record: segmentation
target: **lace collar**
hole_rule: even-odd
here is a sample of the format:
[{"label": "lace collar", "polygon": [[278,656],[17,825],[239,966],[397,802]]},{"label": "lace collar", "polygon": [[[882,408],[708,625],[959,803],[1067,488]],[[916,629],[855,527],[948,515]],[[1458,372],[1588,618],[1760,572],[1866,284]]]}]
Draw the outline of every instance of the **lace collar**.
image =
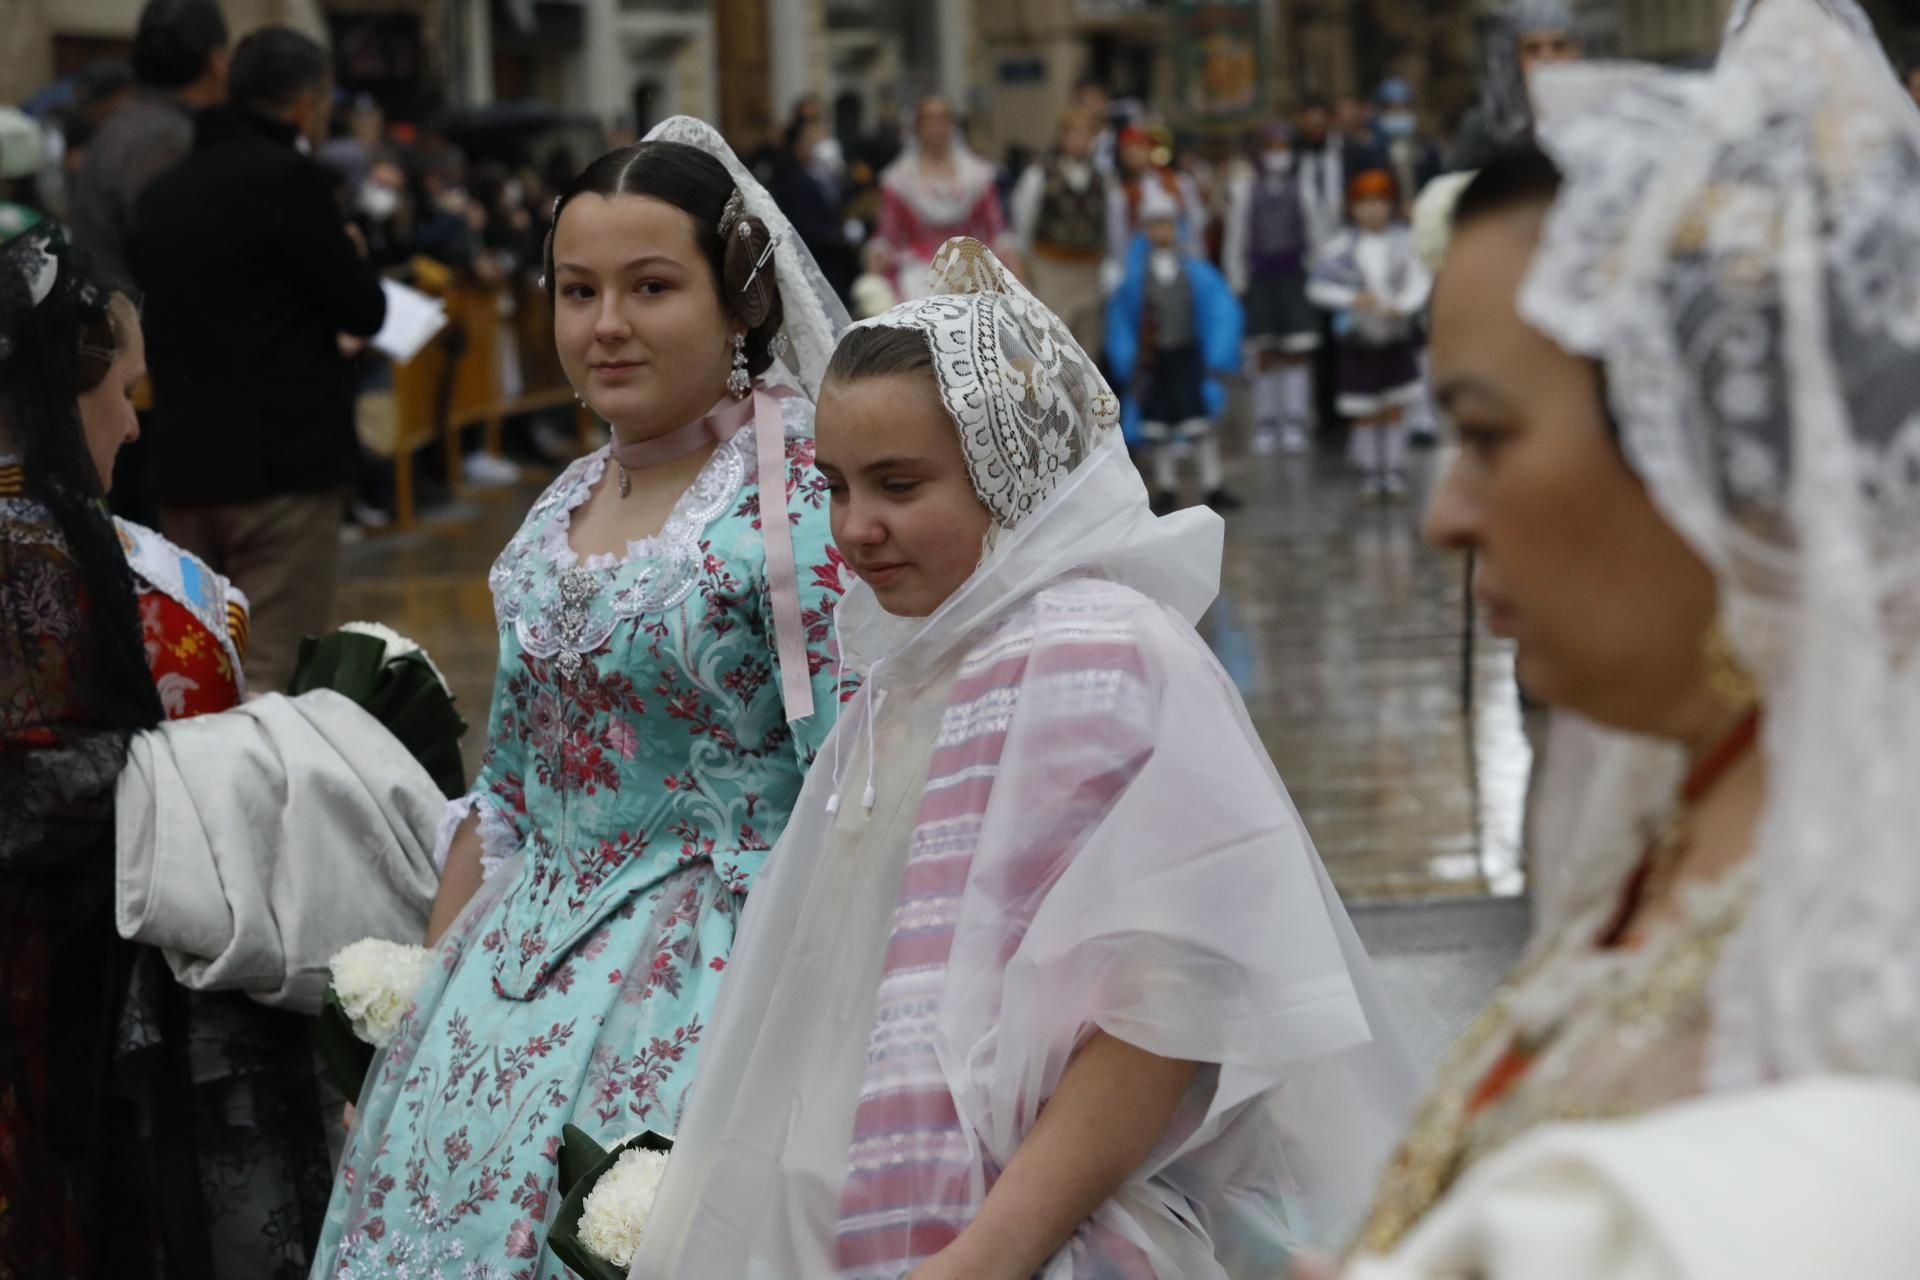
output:
[{"label": "lace collar", "polygon": [[[758,432],[763,426],[756,421],[716,448],[655,536],[630,541],[624,554],[578,555],[569,542],[572,518],[607,472],[611,452],[605,448],[575,463],[540,499],[489,575],[498,627],[514,629],[522,648],[536,658],[561,658],[565,666],[576,667],[579,656],[598,650],[619,622],[674,608],[692,596],[704,572],[703,538],[709,525],[735,506],[744,486],[754,474]],[[806,400],[798,397],[781,400],[786,435],[805,428]]]}]

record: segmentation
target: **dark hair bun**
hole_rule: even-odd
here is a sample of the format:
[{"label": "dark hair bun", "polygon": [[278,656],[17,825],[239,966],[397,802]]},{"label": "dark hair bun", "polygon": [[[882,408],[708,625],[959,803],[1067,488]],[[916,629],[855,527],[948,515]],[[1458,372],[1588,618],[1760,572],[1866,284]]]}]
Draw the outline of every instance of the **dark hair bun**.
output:
[{"label": "dark hair bun", "polygon": [[725,249],[723,278],[732,312],[751,330],[758,330],[774,314],[780,302],[773,257],[769,251],[772,241],[770,232],[761,219],[744,214],[737,220],[728,237]]}]

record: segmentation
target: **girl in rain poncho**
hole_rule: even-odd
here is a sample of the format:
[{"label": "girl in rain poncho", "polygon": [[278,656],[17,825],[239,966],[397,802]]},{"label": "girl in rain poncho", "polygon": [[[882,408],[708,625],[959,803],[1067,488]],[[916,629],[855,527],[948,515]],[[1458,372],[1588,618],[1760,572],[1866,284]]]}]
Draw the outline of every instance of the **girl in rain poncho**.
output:
[{"label": "girl in rain poncho", "polygon": [[979,243],[955,240],[935,260],[936,294],[859,326],[837,351],[823,394],[821,466],[832,487],[836,538],[862,578],[837,615],[845,659],[869,678],[813,773],[752,910],[707,1039],[708,1056],[632,1274],[642,1277],[1271,1277],[1295,1245],[1337,1238],[1412,1081],[1352,929],[1233,688],[1191,626],[1216,592],[1222,526],[1211,512],[1156,519],[1119,436],[1117,400],[1066,331]]}]

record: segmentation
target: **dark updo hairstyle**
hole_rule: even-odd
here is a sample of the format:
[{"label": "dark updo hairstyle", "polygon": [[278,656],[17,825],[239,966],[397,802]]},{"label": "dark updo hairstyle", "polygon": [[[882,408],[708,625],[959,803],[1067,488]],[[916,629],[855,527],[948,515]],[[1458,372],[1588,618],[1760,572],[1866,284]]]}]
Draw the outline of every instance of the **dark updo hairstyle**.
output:
[{"label": "dark updo hairstyle", "polygon": [[1475,174],[1459,196],[1452,213],[1451,226],[1455,232],[1484,219],[1520,209],[1551,205],[1558,197],[1563,184],[1562,174],[1550,156],[1534,142],[1530,140],[1503,150]]},{"label": "dark updo hairstyle", "polygon": [[[131,308],[99,280],[85,256],[69,246],[57,232],[38,230],[14,239],[0,254],[0,450],[18,455],[24,493],[48,511],[61,534],[87,592],[89,634],[79,642],[93,647],[87,703],[113,727],[140,729],[157,724],[164,714],[146,660],[131,571],[101,500],[104,496],[79,417],[78,397],[100,386],[129,335],[121,331],[115,312]],[[36,303],[31,283],[50,257],[58,270],[48,294]]]},{"label": "dark updo hairstyle", "polygon": [[565,206],[580,194],[645,196],[662,201],[685,213],[693,222],[695,239],[708,265],[725,312],[746,326],[746,355],[749,371],[757,378],[774,362],[771,346],[785,319],[771,254],[755,275],[755,268],[771,243],[771,234],[761,218],[743,215],[723,240],[719,226],[737,189],[726,168],[711,154],[686,144],[647,140],[608,153],[592,163],[565,188],[557,200],[545,250],[545,283],[550,299],[554,292],[554,237]]},{"label": "dark updo hairstyle", "polygon": [[[1453,209],[1450,226],[1453,235],[1477,223],[1507,213],[1550,206],[1559,198],[1565,178],[1553,159],[1535,142],[1529,139],[1502,149],[1464,188]],[[1596,359],[1592,363],[1609,432],[1618,445],[1621,434],[1608,389],[1605,365]]]}]

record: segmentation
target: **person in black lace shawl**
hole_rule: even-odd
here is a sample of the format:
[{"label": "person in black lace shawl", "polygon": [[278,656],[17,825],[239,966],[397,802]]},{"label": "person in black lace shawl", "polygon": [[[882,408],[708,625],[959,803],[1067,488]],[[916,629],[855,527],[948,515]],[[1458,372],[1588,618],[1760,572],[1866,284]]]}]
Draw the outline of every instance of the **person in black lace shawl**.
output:
[{"label": "person in black lace shawl", "polygon": [[103,388],[139,324],[130,301],[105,289],[84,258],[53,233],[35,231],[0,250],[0,1276],[8,1280],[302,1275],[328,1187],[327,1146],[306,1037],[298,1019],[248,1005],[243,996],[193,996],[176,984],[159,954],[121,941],[115,926],[115,789],[132,736],[162,723],[165,711],[148,666],[133,578],[103,501],[115,440],[92,450],[81,420],[80,398]]}]

